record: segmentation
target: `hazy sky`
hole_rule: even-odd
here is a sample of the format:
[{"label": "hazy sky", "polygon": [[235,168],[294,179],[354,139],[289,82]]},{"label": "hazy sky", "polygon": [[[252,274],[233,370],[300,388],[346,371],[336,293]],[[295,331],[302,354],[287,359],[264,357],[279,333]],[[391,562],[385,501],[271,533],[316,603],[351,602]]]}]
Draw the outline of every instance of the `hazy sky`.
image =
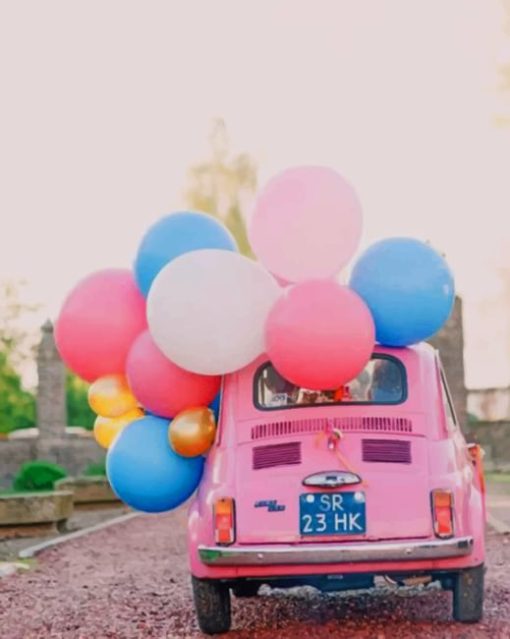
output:
[{"label": "hazy sky", "polygon": [[114,265],[130,265],[141,235],[154,218],[181,206],[187,167],[207,154],[207,137],[212,117],[225,117],[235,149],[251,152],[259,162],[262,180],[291,164],[314,163],[332,165],[352,181],[362,200],[365,216],[365,243],[382,236],[409,234],[430,241],[447,254],[466,304],[468,384],[477,386],[510,383],[510,366],[501,347],[510,327],[510,311],[498,302],[497,268],[510,264],[510,130],[496,125],[498,117],[510,113],[510,100],[502,100],[498,68],[510,55],[510,34],[504,33],[505,19],[500,0],[227,0],[206,1],[52,0],[0,0],[0,205],[1,225],[0,278],[27,278],[31,298],[44,304],[43,314],[55,316],[62,299],[77,279],[96,269]]}]

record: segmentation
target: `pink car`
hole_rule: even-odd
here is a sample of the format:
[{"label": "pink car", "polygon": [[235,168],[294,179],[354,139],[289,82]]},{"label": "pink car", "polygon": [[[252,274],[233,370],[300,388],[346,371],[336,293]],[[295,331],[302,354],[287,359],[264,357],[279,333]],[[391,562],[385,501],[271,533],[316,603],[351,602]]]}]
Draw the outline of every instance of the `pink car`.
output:
[{"label": "pink car", "polygon": [[439,581],[443,588],[453,590],[453,617],[462,622],[477,622],[483,610],[485,502],[480,450],[467,445],[458,424],[437,351],[425,344],[405,349],[377,348],[363,373],[346,386],[335,391],[314,392],[297,388],[279,376],[265,357],[224,380],[217,441],[207,460],[205,474],[189,516],[189,555],[196,611],[201,630],[208,634],[227,632],[231,625],[230,590],[238,597],[255,596],[261,584],[282,587],[310,584],[324,591],[370,588],[376,576],[383,576],[400,585]]}]

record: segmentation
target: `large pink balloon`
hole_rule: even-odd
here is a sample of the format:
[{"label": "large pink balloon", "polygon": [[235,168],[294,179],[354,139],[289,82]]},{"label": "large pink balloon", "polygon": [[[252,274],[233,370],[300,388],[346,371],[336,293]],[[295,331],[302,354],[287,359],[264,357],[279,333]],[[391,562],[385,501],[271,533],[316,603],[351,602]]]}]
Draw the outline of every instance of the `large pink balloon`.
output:
[{"label": "large pink balloon", "polygon": [[221,377],[200,375],[186,371],[174,364],[162,354],[153,341],[148,331],[144,331],[135,341],[129,353],[126,368],[126,372],[131,390],[140,403],[149,411],[159,416],[171,418],[187,408],[207,406],[212,402],[220,389]]},{"label": "large pink balloon", "polygon": [[312,390],[333,390],[352,380],[361,372],[368,362],[374,347],[375,337],[374,323],[368,307],[356,293],[332,280],[313,280],[291,287],[274,306],[266,322],[266,350],[271,361],[282,377],[297,385]]},{"label": "large pink balloon", "polygon": [[68,296],[63,305],[55,327],[55,337],[58,350],[65,363],[72,371],[85,380],[92,381],[107,374],[124,373],[127,354],[133,341],[146,327],[145,301],[138,288],[129,269],[109,269],[99,271],[80,281]]},{"label": "large pink balloon", "polygon": [[362,226],[362,217],[360,205],[354,190],[336,171],[323,167],[299,167],[286,170],[269,181],[256,202],[249,229],[250,243],[259,260],[275,275],[292,282],[297,282],[314,278],[324,278],[336,275],[352,257],[359,243]]}]

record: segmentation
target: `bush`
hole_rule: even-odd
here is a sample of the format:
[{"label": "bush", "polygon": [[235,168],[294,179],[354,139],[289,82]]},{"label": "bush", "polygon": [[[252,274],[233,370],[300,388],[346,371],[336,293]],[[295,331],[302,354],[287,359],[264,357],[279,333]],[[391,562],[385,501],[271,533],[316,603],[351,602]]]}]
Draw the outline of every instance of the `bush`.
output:
[{"label": "bush", "polygon": [[56,481],[67,476],[67,472],[59,465],[44,461],[31,461],[23,464],[16,475],[13,482],[13,488],[17,491],[25,491],[52,490]]},{"label": "bush", "polygon": [[84,476],[106,476],[106,460],[104,459],[102,460],[91,464],[86,468],[84,472]]}]

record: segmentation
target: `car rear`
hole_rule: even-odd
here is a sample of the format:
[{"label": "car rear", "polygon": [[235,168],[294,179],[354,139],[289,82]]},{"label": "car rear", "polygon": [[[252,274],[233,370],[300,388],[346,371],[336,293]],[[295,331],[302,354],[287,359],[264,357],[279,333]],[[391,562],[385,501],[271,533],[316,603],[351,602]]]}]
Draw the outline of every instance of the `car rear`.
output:
[{"label": "car rear", "polygon": [[[382,350],[374,355],[371,374],[379,361],[389,362],[399,374],[398,392],[378,394],[378,401],[365,389],[362,398],[348,389],[328,402],[284,406],[282,397],[267,402],[261,387],[268,363],[264,361],[230,379],[230,418],[236,425],[221,434],[227,480],[221,485],[212,484],[207,500],[212,505],[215,542],[197,544],[200,576],[233,585],[246,581],[283,585],[310,583],[326,590],[372,586],[374,575],[385,575],[400,581],[410,578],[441,578],[447,587],[452,576],[483,563],[483,523],[472,522],[469,511],[481,512],[480,493],[474,487],[466,492],[472,482],[472,464],[444,433],[439,392],[431,388],[438,378],[433,351],[422,349]],[[216,515],[223,507],[226,499],[229,511],[223,520]],[[218,525],[228,529],[223,542],[219,541]]]},{"label": "car rear", "polygon": [[237,540],[239,544],[268,543],[269,534],[273,543],[304,543],[334,541],[384,540],[428,537],[433,533],[430,512],[430,496],[426,438],[412,433],[412,421],[380,416],[350,417],[321,416],[273,422],[267,436],[256,424],[248,429],[238,446],[236,458],[236,477],[238,485],[242,487],[242,496],[237,507]]}]

